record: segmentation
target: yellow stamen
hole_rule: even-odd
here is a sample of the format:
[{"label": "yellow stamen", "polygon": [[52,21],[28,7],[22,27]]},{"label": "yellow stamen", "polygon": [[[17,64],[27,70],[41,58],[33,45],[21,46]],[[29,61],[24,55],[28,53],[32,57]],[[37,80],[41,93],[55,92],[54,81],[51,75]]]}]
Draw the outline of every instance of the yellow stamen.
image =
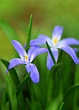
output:
[{"label": "yellow stamen", "polygon": [[58,43],[58,39],[56,38],[54,38],[53,41],[54,44],[57,44]]},{"label": "yellow stamen", "polygon": [[28,61],[28,56],[24,56],[25,60]]}]

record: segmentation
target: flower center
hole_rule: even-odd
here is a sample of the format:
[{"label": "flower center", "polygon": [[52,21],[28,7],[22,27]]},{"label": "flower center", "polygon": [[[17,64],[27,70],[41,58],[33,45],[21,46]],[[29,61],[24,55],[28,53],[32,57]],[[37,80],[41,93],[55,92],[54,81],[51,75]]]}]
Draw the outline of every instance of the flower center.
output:
[{"label": "flower center", "polygon": [[24,58],[27,62],[28,60],[28,56],[25,55]]},{"label": "flower center", "polygon": [[55,46],[58,42],[58,39],[56,38],[53,39],[53,43]]}]

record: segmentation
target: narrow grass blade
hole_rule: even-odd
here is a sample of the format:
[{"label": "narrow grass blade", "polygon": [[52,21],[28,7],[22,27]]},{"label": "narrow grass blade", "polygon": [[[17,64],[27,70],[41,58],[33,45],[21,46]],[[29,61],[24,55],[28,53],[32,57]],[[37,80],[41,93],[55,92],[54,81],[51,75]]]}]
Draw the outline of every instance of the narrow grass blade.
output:
[{"label": "narrow grass blade", "polygon": [[31,36],[32,24],[32,14],[30,17],[28,29],[28,32],[26,44],[26,52],[27,52],[30,46],[30,40]]},{"label": "narrow grass blade", "polygon": [[[16,88],[16,91],[17,91],[17,89],[20,83],[17,73],[16,73],[15,69],[13,68],[9,70],[9,73],[6,73],[6,77],[8,78],[6,79],[8,84],[8,92],[9,92],[9,95],[11,99],[10,100],[11,100],[11,103],[14,103],[14,102],[12,102],[12,100],[14,101],[13,99],[13,97],[15,97],[14,99],[16,100],[16,97],[15,97],[17,95],[17,100],[18,100],[19,106],[21,108],[19,110],[22,110],[23,109],[23,110],[26,110],[26,104],[24,100],[24,97],[22,93],[22,91],[19,91],[19,94],[17,94],[17,93],[15,94],[15,89],[13,90],[13,88]],[[3,59],[0,59],[2,63],[4,64],[6,68],[8,68],[9,62]],[[14,108],[14,105],[12,105],[13,107],[12,108]],[[10,91],[12,91],[12,93],[10,93]],[[12,98],[12,94],[14,94]],[[12,109],[12,110],[16,110],[16,109]],[[10,85],[9,83],[11,83]],[[9,86],[11,87],[9,88]],[[12,81],[10,82],[10,81]],[[11,84],[13,84],[11,85]],[[14,85],[12,86],[12,85]],[[12,83],[11,83],[12,82]],[[12,91],[13,90],[13,91]],[[15,95],[15,96],[14,96]],[[15,101],[16,102],[16,101]],[[18,109],[17,110],[18,110]]]},{"label": "narrow grass blade", "polygon": [[49,77],[48,90],[47,101],[47,105],[46,110],[48,110],[49,107],[51,102],[53,99],[53,92],[55,85],[54,84],[54,80],[56,73],[58,69],[61,65],[61,63],[57,63],[59,64],[55,64],[52,68],[50,72]]},{"label": "narrow grass blade", "polygon": [[62,101],[58,108],[61,108],[62,109],[57,109],[59,110],[63,109],[62,108],[66,99],[72,91],[73,91],[78,88],[79,88],[79,84],[77,84],[75,85],[70,88],[69,89],[64,96]]},{"label": "narrow grass blade", "polygon": [[23,86],[23,85],[26,81],[29,75],[28,73],[23,79],[19,85],[16,92],[18,95],[20,91]]},{"label": "narrow grass blade", "polygon": [[5,77],[5,78],[7,82],[8,92],[10,100],[12,110],[18,110],[18,103],[16,93],[16,88],[13,81],[12,80],[10,76],[10,74],[7,74]]},{"label": "narrow grass blade", "polygon": [[[13,68],[9,70],[9,73],[16,87],[17,88],[20,82],[17,74],[14,68]],[[4,64],[6,68],[8,68],[9,62],[7,60],[1,59],[0,59],[3,64]],[[8,73],[7,72],[7,74],[8,74]]]},{"label": "narrow grass blade", "polygon": [[55,65],[56,62],[51,50],[49,45],[47,41],[46,40],[46,45],[49,51],[51,57]]}]

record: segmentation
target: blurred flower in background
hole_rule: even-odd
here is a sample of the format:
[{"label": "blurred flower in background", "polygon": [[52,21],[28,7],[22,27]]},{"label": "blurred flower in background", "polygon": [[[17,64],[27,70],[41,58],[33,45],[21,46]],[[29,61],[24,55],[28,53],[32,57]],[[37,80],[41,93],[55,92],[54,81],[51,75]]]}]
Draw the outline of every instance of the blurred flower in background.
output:
[{"label": "blurred flower in background", "polygon": [[[43,0],[44,1],[40,0],[41,1],[34,0],[28,1],[30,0],[13,0],[15,1],[9,0],[0,0],[0,17],[2,18],[12,25],[16,30],[21,38],[22,41],[24,41],[24,37],[23,30],[24,32],[26,31],[24,27],[25,25],[26,29],[28,24],[29,18],[29,17],[32,13],[33,17],[33,30],[34,35],[32,36],[34,39],[35,34],[38,30],[45,33],[46,34],[51,35],[52,30],[55,25],[61,25],[65,27],[65,31],[64,34],[65,38],[67,36],[74,37],[78,38],[79,32],[79,14],[79,1],[75,0],[65,0],[67,1],[59,0],[51,0],[47,1]],[[3,34],[5,33],[0,32],[0,36],[7,37]],[[5,47],[0,46],[1,48],[0,53],[4,53],[2,49]],[[4,39],[4,38],[0,37],[0,45],[2,40],[3,38],[4,42],[6,38]],[[5,45],[7,46],[7,42]],[[1,55],[2,57],[2,54]]]}]

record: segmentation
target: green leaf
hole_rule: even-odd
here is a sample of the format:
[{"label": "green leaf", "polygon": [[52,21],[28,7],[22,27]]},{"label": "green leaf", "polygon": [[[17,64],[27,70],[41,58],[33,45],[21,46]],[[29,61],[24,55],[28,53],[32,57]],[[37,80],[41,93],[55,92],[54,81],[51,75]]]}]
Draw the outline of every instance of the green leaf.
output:
[{"label": "green leaf", "polygon": [[[9,70],[9,73],[16,87],[17,88],[20,83],[18,76],[14,68],[13,68]],[[7,60],[1,59],[0,59],[3,64],[4,64],[6,68],[8,68],[9,62]]]},{"label": "green leaf", "polygon": [[[15,69],[11,69],[9,72],[10,74],[7,73],[5,76],[5,78],[7,82],[8,92],[9,96],[12,109],[13,110],[18,110],[18,106],[16,93],[16,89],[19,84],[19,80],[16,72]],[[3,64],[4,64],[6,68],[8,68],[9,62],[3,59],[0,59]]]},{"label": "green leaf", "polygon": [[3,110],[9,110],[10,108],[10,102],[8,98],[8,95],[6,87],[5,90],[4,88],[2,94],[1,98],[2,96],[0,103],[0,109]]},{"label": "green leaf", "polygon": [[56,62],[51,50],[49,45],[47,41],[46,40],[46,44],[49,51],[51,57],[55,65]]},{"label": "green leaf", "polygon": [[62,108],[58,109],[58,106],[60,101],[58,97],[55,99],[55,100],[50,102],[50,105],[48,109],[46,110],[62,110],[60,109]]},{"label": "green leaf", "polygon": [[62,64],[63,63],[56,63],[52,68],[50,71],[50,74],[54,74],[55,72],[59,72],[57,71]]},{"label": "green leaf", "polygon": [[[73,91],[78,88],[79,88],[79,84],[77,84],[75,85],[68,89],[68,90],[64,96],[62,101],[59,106],[60,107],[58,108],[62,108],[66,99],[72,91]],[[62,109],[58,109],[60,110]]]},{"label": "green leaf", "polygon": [[[23,96],[22,91],[19,91],[19,94],[16,93],[16,94],[15,94],[15,92],[17,92],[17,89],[19,87],[20,82],[17,74],[14,68],[13,68],[9,70],[9,74],[8,73],[6,75],[7,76],[7,79],[6,79],[8,83],[8,91],[9,91],[9,95],[11,99],[10,99],[12,104],[13,103],[14,104],[14,102],[12,102],[13,98],[12,95],[14,93],[14,95],[13,96],[15,97],[14,99],[16,100],[16,97],[15,97],[17,95],[17,97],[18,99],[17,100],[18,100],[19,106],[21,108],[19,110],[22,110],[23,109],[23,110],[26,110],[26,104],[24,100],[24,96]],[[9,62],[3,59],[0,59],[2,63],[5,65],[6,68],[8,68]],[[13,110],[16,110],[16,109],[13,108],[16,106],[12,105]],[[12,91],[12,93],[10,93],[10,91]],[[15,91],[15,88],[16,88],[16,91]],[[10,85],[9,83],[11,83]],[[13,88],[14,88],[14,91]],[[13,84],[11,85],[11,84]],[[14,85],[12,86],[12,85]],[[16,101],[15,102],[16,103]],[[13,87],[14,86],[14,87]],[[9,88],[10,87],[10,88]],[[12,87],[12,88],[11,88]],[[20,89],[19,89],[20,90]],[[13,91],[12,91],[13,90]],[[14,96],[15,95],[15,96]],[[17,110],[18,110],[18,109]]]},{"label": "green leaf", "polygon": [[64,102],[62,102],[60,106],[57,110],[62,110],[62,108],[64,104]]},{"label": "green leaf", "polygon": [[16,89],[14,83],[11,78],[10,75],[11,74],[7,74],[5,77],[6,81],[7,81],[8,91],[9,96],[12,110],[18,110],[18,105],[16,93]]},{"label": "green leaf", "polygon": [[9,40],[19,40],[19,38],[17,34],[13,28],[5,21],[2,19],[0,19],[0,26],[3,31]]},{"label": "green leaf", "polygon": [[55,86],[54,83],[54,79],[57,71],[61,65],[61,63],[56,63],[52,68],[49,75],[48,90],[47,101],[47,105],[46,110],[49,108],[50,104],[50,103],[53,99],[53,91]]},{"label": "green leaf", "polygon": [[28,73],[23,79],[19,85],[16,92],[18,95],[23,85],[26,81],[29,75]]},{"label": "green leaf", "polygon": [[27,52],[30,46],[30,40],[31,36],[32,24],[32,14],[30,17],[29,23],[28,32],[26,44],[27,44],[26,47],[26,52]]},{"label": "green leaf", "polygon": [[[77,65],[75,75],[74,84],[79,84],[79,65]],[[76,110],[78,106],[77,102],[78,96],[78,91],[75,91],[74,96],[74,101],[73,110]],[[79,52],[77,53],[78,54],[79,54]],[[79,56],[78,56],[78,57],[79,57]]]},{"label": "green leaf", "polygon": [[69,89],[66,93],[63,99],[64,102],[65,100],[70,93],[74,90],[78,88],[79,88],[79,84],[77,84],[75,85],[70,88]]}]

